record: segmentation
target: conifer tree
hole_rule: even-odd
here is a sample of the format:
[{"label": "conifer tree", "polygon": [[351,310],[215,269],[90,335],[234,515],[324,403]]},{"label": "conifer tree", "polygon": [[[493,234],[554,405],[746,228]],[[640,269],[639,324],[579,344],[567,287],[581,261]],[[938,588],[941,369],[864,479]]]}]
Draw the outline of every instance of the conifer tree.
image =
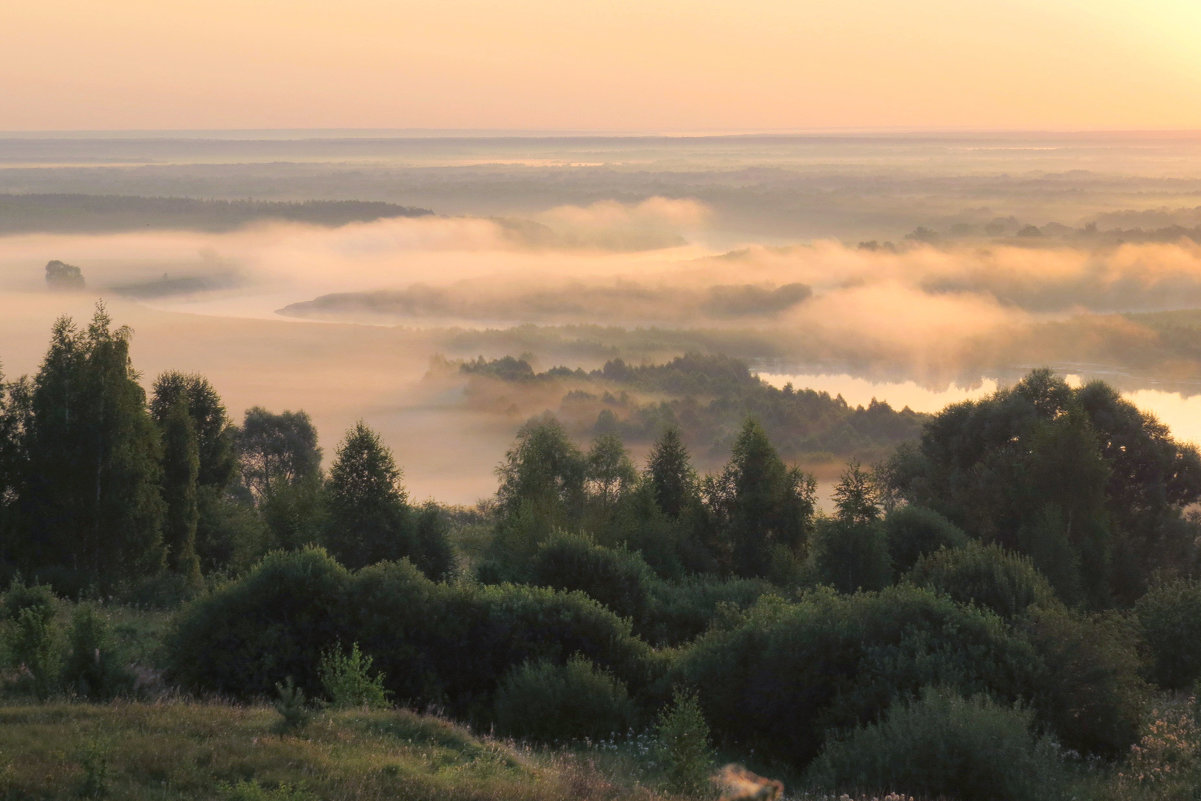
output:
[{"label": "conifer tree", "polygon": [[331,468],[325,491],[330,520],[325,533],[325,546],[345,566],[355,569],[383,560],[415,555],[416,550],[405,493],[401,485],[401,473],[391,452],[362,420],[349,430],[337,450],[336,459]]},{"label": "conifer tree", "polygon": [[679,518],[697,493],[697,478],[678,428],[672,426],[665,429],[654,445],[648,460],[646,476],[650,483],[656,503],[665,514],[672,518]]}]

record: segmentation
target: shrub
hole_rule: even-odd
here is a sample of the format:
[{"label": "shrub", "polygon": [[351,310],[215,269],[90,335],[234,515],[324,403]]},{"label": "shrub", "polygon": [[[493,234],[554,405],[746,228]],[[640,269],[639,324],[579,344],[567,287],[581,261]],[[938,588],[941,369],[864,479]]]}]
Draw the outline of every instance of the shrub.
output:
[{"label": "shrub", "polygon": [[943,549],[918,560],[906,578],[916,585],[929,587],[946,594],[960,603],[975,603],[990,609],[1006,619],[1023,616],[1033,604],[1049,605],[1055,602],[1055,595],[1049,583],[1035,568],[1029,557],[1006,551],[996,544],[982,545],[973,542],[961,548]]},{"label": "shrub", "polygon": [[26,684],[38,700],[46,700],[57,685],[59,666],[59,652],[57,646],[57,635],[52,609],[32,604],[21,609],[14,623],[10,625],[7,634],[8,649],[15,666],[23,670],[22,683]]},{"label": "shrub", "polygon": [[503,734],[546,742],[604,738],[627,729],[633,721],[634,711],[626,685],[585,658],[575,655],[563,666],[544,660],[525,663],[509,671],[500,683],[494,705],[496,726]]},{"label": "shrub", "polygon": [[831,586],[841,592],[850,593],[859,590],[879,590],[891,583],[892,571],[884,529],[877,521],[857,522],[840,519],[827,519],[820,522],[814,533],[810,559],[813,578],[817,583]]},{"label": "shrub", "polygon": [[1034,702],[1041,721],[1052,728],[1063,745],[1081,753],[1116,759],[1126,752],[1137,739],[1140,722],[1144,715],[1148,699],[1148,688],[1139,675],[1140,662],[1135,648],[1136,636],[1128,619],[1112,615],[1081,615],[1059,607],[1043,608],[1035,607],[1023,625],[1041,659],[1042,669]]},{"label": "shrub", "polygon": [[951,690],[926,688],[918,700],[894,704],[883,720],[857,728],[831,740],[808,772],[813,783],[830,790],[893,791],[933,798],[944,797],[967,801],[1045,801],[1063,796],[1064,776],[1053,742],[1030,735],[1032,712],[997,704],[982,694],[966,699]]},{"label": "shrub", "polygon": [[1201,783],[1201,731],[1194,710],[1187,707],[1196,703],[1195,697],[1188,697],[1185,703],[1170,701],[1158,704],[1149,713],[1141,728],[1138,744],[1130,749],[1127,759],[1115,778],[1115,797],[1152,801],[1196,801]]},{"label": "shrub", "polygon": [[169,675],[187,689],[214,691],[241,699],[270,695],[278,676],[288,675],[311,694],[321,689],[317,670],[321,651],[343,636],[342,603],[351,575],[318,547],[299,551],[271,553],[244,578],[185,606],[174,619],[165,644]]},{"label": "shrub", "polygon": [[398,703],[420,705],[431,703],[445,704],[450,701],[443,678],[447,666],[471,657],[467,652],[478,615],[460,600],[464,593],[459,589],[431,581],[410,561],[378,563],[359,571],[347,585],[340,621],[340,638],[353,638],[364,652],[373,655],[373,665],[384,677],[384,685]]},{"label": "shrub", "polygon": [[677,689],[673,695],[672,705],[660,711],[655,732],[656,754],[665,776],[667,788],[674,793],[691,796],[699,796],[707,790],[715,756],[710,740],[710,731],[695,693]]},{"label": "shrub", "polygon": [[677,645],[694,639],[708,629],[722,609],[744,610],[752,606],[762,596],[777,589],[763,579],[721,578],[710,576],[694,576],[679,582],[658,582],[652,586],[647,616],[635,623],[635,630],[649,642],[659,645]]},{"label": "shrub", "polygon": [[94,608],[88,605],[82,605],[75,610],[68,636],[68,648],[61,678],[66,689],[90,700],[102,700],[111,698],[132,685],[132,675],[123,665],[114,647],[107,622]]},{"label": "shrub", "polygon": [[26,585],[19,577],[12,582],[4,595],[3,608],[4,617],[11,621],[16,621],[24,609],[35,609],[39,615],[48,620],[54,616],[56,598],[51,587],[47,585]]},{"label": "shrub", "polygon": [[383,684],[400,703],[440,704],[458,716],[489,716],[499,677],[523,662],[545,659],[559,665],[578,652],[639,690],[649,686],[653,661],[648,646],[632,635],[630,623],[581,593],[522,586],[451,585],[432,582],[407,561],[377,564],[351,575],[318,548],[299,552],[272,554],[249,575],[189,604],[176,617],[165,643],[171,675],[187,688],[249,698],[269,695],[276,675],[290,675],[308,694],[321,693],[320,658],[336,641],[355,641],[384,675]]},{"label": "shrub", "polygon": [[388,705],[388,694],[383,685],[384,676],[378,673],[371,675],[372,657],[361,652],[356,641],[349,652],[344,654],[338,649],[331,649],[323,654],[319,668],[319,674],[327,697],[334,707],[355,707],[382,708]]},{"label": "shrub", "polygon": [[597,545],[586,535],[557,532],[540,546],[529,564],[528,573],[530,583],[562,590],[580,590],[621,616],[637,620],[643,617],[648,601],[648,588],[655,580],[653,572],[641,557],[627,551],[607,548]]},{"label": "shrub", "polygon": [[1162,688],[1178,690],[1189,687],[1201,677],[1201,581],[1178,580],[1153,588],[1136,603],[1134,611],[1148,654],[1148,678]]},{"label": "shrub", "polygon": [[312,718],[312,710],[308,707],[304,691],[295,685],[290,675],[283,683],[276,683],[275,688],[277,696],[273,704],[276,711],[281,715],[281,720],[276,723],[276,731],[281,735],[294,733],[304,728]]},{"label": "shrub", "polygon": [[841,596],[827,589],[806,594],[797,604],[767,597],[733,626],[712,629],[679,657],[675,678],[697,688],[707,717],[719,739],[801,767],[818,753],[828,729],[844,728],[879,719],[894,699],[908,697],[927,684],[946,684],[966,693],[988,691],[1007,701],[1031,697],[1039,664],[1031,646],[989,611],[957,604],[930,591],[912,587],[892,587],[881,592]]},{"label": "shrub", "polygon": [[541,660],[563,665],[571,656],[579,654],[623,681],[636,693],[650,682],[651,653],[645,643],[633,636],[630,623],[582,593],[569,593],[518,585],[469,588],[464,594],[462,613],[456,616],[473,621],[467,637],[454,639],[451,644],[458,648],[453,659],[443,666],[442,674],[451,698],[486,697],[495,690],[497,678],[515,666]]},{"label": "shrub", "polygon": [[884,524],[892,566],[899,573],[907,572],[922,556],[936,552],[941,548],[957,548],[967,544],[969,540],[964,532],[940,514],[930,509],[914,505],[906,505],[895,509],[885,517]]}]

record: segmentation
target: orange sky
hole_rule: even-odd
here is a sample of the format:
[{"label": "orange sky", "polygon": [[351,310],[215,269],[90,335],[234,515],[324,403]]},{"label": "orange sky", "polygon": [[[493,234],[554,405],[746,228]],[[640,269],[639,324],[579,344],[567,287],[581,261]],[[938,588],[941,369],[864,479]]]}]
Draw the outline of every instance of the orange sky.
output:
[{"label": "orange sky", "polygon": [[0,130],[210,128],[472,128],[640,131],[786,130],[851,127],[1061,129],[1201,128],[1201,1],[1185,0],[600,0],[580,4],[561,0],[153,0],[15,0],[0,3]]}]

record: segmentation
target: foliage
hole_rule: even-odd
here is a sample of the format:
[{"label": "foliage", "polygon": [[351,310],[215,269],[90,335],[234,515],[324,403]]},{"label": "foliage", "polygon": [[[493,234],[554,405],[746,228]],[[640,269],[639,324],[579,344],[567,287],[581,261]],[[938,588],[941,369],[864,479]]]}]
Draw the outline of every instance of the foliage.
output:
[{"label": "foliage", "polygon": [[201,375],[169,371],[160,375],[154,382],[149,406],[151,415],[160,426],[164,425],[177,406],[183,406],[195,432],[198,464],[197,484],[223,491],[237,474],[238,462],[234,439],[235,433],[223,402],[211,383]]},{"label": "foliage", "polygon": [[892,564],[898,574],[907,572],[921,557],[943,548],[961,547],[968,542],[968,536],[963,531],[937,512],[927,508],[910,504],[893,509],[883,520]]},{"label": "foliage", "polygon": [[361,652],[356,641],[349,652],[343,654],[340,649],[332,649],[323,653],[318,671],[326,696],[334,707],[353,707],[380,708],[388,706],[388,693],[383,684],[384,675],[379,673],[371,674],[373,658]]},{"label": "foliage", "polygon": [[446,513],[435,503],[431,501],[410,512],[414,541],[414,550],[410,558],[429,578],[436,580],[449,580],[458,569],[458,559],[449,537],[449,524]]},{"label": "foliage", "polygon": [[710,732],[696,694],[676,688],[671,705],[660,712],[655,730],[656,754],[665,776],[668,789],[674,793],[695,797],[702,795],[707,789],[715,758],[715,754],[710,741]]},{"label": "foliage", "polygon": [[584,657],[574,655],[563,664],[542,660],[515,665],[501,680],[495,696],[494,717],[497,728],[502,734],[544,742],[607,738],[616,732],[624,732],[634,720],[634,710],[625,684]]},{"label": "foliage", "polygon": [[164,509],[159,492],[159,440],[129,358],[130,331],[126,327],[114,330],[103,306],[99,304],[89,326],[81,332],[69,318],[60,318],[54,326],[50,346],[35,380],[25,432],[27,461],[21,500],[27,528],[22,534],[22,563],[32,572],[51,571],[64,589],[77,590],[91,585],[108,588],[127,580],[158,572],[164,563],[160,528]]},{"label": "foliage", "polygon": [[830,585],[840,592],[848,593],[860,590],[879,590],[891,583],[892,571],[885,532],[879,522],[859,515],[854,518],[821,519],[817,524],[810,553],[811,576],[816,583]]},{"label": "foliage", "polygon": [[613,434],[602,434],[595,439],[586,457],[585,485],[590,501],[602,511],[611,509],[624,495],[632,490],[637,481],[637,473],[619,437]]},{"label": "foliage", "polygon": [[434,584],[409,563],[381,563],[352,575],[318,548],[297,552],[271,554],[247,576],[189,604],[175,618],[166,646],[170,676],[186,688],[245,698],[268,695],[277,675],[288,675],[310,695],[320,692],[320,654],[337,641],[356,641],[385,676],[384,684],[401,703],[440,703],[460,715],[489,710],[498,679],[514,666],[544,658],[561,664],[578,652],[636,688],[648,683],[649,648],[631,635],[631,625],[583,594],[512,585],[488,586]]},{"label": "foliage", "polygon": [[85,279],[81,270],[78,266],[65,263],[59,260],[50,260],[45,267],[45,281],[49,289],[59,291],[82,291],[85,287]]},{"label": "foliage", "polygon": [[813,783],[830,790],[878,790],[885,788],[926,797],[945,797],[971,801],[1042,801],[1064,797],[1065,774],[1052,741],[1035,738],[1030,732],[1032,712],[1000,705],[982,694],[966,698],[949,689],[925,688],[917,700],[902,702],[891,707],[883,719],[849,731],[831,740],[808,772]]},{"label": "foliage", "polygon": [[524,507],[528,507],[532,514],[554,526],[570,529],[583,509],[587,471],[587,460],[569,439],[561,424],[551,416],[533,419],[519,430],[516,444],[506,453],[504,462],[496,469],[501,482],[497,492],[497,504],[503,519],[515,515]]},{"label": "foliage", "polygon": [[695,575],[676,582],[659,582],[651,586],[651,598],[646,618],[635,622],[636,631],[649,642],[658,645],[678,645],[699,637],[718,619],[736,615],[753,606],[761,596],[777,591],[773,585],[761,579],[726,578],[704,575]]},{"label": "foliage", "polygon": [[198,477],[200,464],[196,429],[185,403],[179,400],[166,413],[161,423],[163,448],[162,459],[163,468],[161,490],[166,507],[163,534],[169,568],[193,584],[200,583],[200,566],[195,547],[199,517]]},{"label": "foliage", "polygon": [[1132,746],[1114,782],[1117,797],[1139,801],[1194,801],[1201,786],[1201,730],[1194,709],[1195,697],[1188,696],[1184,703],[1162,702],[1155,705],[1149,712],[1140,729],[1138,742]]},{"label": "foliage", "polygon": [[16,621],[24,609],[35,609],[39,615],[48,618],[52,618],[55,612],[55,598],[52,588],[47,585],[28,585],[18,576],[11,583],[3,598],[3,612],[6,619]]},{"label": "foliage", "polygon": [[[511,394],[512,384],[536,384],[559,393],[558,415],[572,436],[605,433],[618,435],[627,443],[653,444],[661,439],[665,430],[677,429],[679,442],[704,459],[716,458],[731,448],[746,418],[755,417],[787,460],[829,459],[831,455],[878,459],[900,443],[917,440],[927,416],[907,409],[897,410],[878,400],[865,406],[849,406],[844,399],[811,389],[773,387],[751,372],[745,361],[715,352],[699,354],[695,336],[690,341],[677,343],[680,350],[692,351],[661,364],[630,365],[617,358],[590,372],[558,366],[537,374],[526,361],[508,356],[491,361],[466,361],[460,368],[468,377],[470,391]],[[626,337],[632,332],[608,330],[603,338]],[[495,389],[484,384],[483,377],[505,382]],[[656,340],[654,351],[661,352],[664,346]]]},{"label": "foliage", "polygon": [[992,610],[1006,620],[1024,616],[1032,605],[1039,604],[1044,606],[1055,603],[1054,593],[1046,579],[1036,570],[1028,557],[1006,551],[996,544],[982,545],[973,542],[961,548],[943,549],[921,557],[905,577],[909,582],[945,593],[960,603],[975,603]]},{"label": "foliage", "polygon": [[115,696],[132,685],[132,676],[122,662],[113,642],[110,628],[107,622],[95,608],[87,604],[76,607],[68,634],[67,652],[61,675],[62,682],[67,690],[89,700],[105,700]]},{"label": "foliage", "polygon": [[291,676],[298,686],[312,694],[320,691],[318,668],[321,652],[344,635],[340,620],[341,602],[351,576],[321,549],[309,548],[294,552],[272,552],[244,578],[185,606],[174,619],[165,644],[169,675],[184,686],[242,698],[267,696],[280,675]]},{"label": "foliage", "polygon": [[528,583],[564,590],[578,590],[584,592],[622,617],[639,620],[645,615],[653,573],[641,557],[628,551],[605,548],[596,544],[587,536],[558,532],[541,544],[528,566]]},{"label": "foliage", "polygon": [[281,715],[281,720],[277,722],[276,730],[281,736],[298,732],[308,725],[313,716],[313,712],[307,705],[305,694],[303,690],[295,685],[289,675],[284,682],[275,684],[275,688],[277,697],[273,703],[275,710]]},{"label": "foliage", "polygon": [[880,511],[878,504],[879,495],[873,477],[869,472],[862,469],[858,461],[852,460],[842,474],[833,492],[833,497],[837,511],[836,515],[839,520],[856,525],[867,525],[879,519]]},{"label": "foliage", "polygon": [[1201,581],[1180,579],[1153,587],[1133,608],[1148,654],[1148,678],[1160,687],[1178,690],[1188,688],[1201,677]]},{"label": "foliage", "polygon": [[1136,649],[1137,635],[1129,620],[1112,613],[1084,615],[1053,605],[1031,607],[1020,625],[1037,651],[1041,665],[1034,705],[1041,721],[1055,731],[1062,745],[1079,753],[1113,759],[1121,757],[1135,741],[1148,701],[1148,689],[1139,674],[1140,662]]},{"label": "foliage", "polygon": [[348,432],[340,445],[326,484],[326,501],[329,514],[324,543],[331,553],[348,568],[355,569],[380,561],[411,557],[416,550],[405,493],[401,483],[401,473],[390,451],[376,433],[359,420]]},{"label": "foliage", "polygon": [[697,499],[697,477],[678,427],[668,425],[655,442],[647,461],[645,476],[651,487],[655,503],[669,518],[678,519]]},{"label": "foliage", "polygon": [[60,660],[57,644],[57,633],[52,612],[48,614],[43,608],[28,606],[20,610],[15,621],[8,627],[6,644],[15,667],[20,669],[30,689],[38,700],[45,701],[57,686]]},{"label": "foliage", "polygon": [[845,597],[829,590],[813,591],[792,604],[768,597],[734,623],[710,630],[681,655],[675,677],[697,689],[716,736],[727,745],[751,748],[764,757],[802,767],[819,752],[828,730],[856,726],[879,718],[895,699],[910,696],[927,684],[943,684],[967,694],[986,691],[1007,702],[1032,696],[1039,664],[1031,646],[991,612],[954,603],[927,590],[903,586]]},{"label": "foliage", "polygon": [[286,411],[281,413],[272,413],[260,407],[254,407],[246,411],[242,427],[237,431],[235,440],[240,463],[242,479],[254,498],[261,503],[287,488],[305,488],[311,493],[320,479],[321,451],[317,444],[317,433],[307,413]]},{"label": "foliage", "polygon": [[1113,389],[1097,382],[1075,390],[1047,370],[1035,370],[1012,388],[1000,390],[987,399],[948,406],[924,429],[919,452],[902,452],[886,472],[905,499],[937,510],[974,537],[1028,554],[1065,602],[1101,606],[1137,599],[1153,572],[1173,569],[1191,561],[1194,533],[1181,523],[1181,509],[1201,496],[1201,458],[1194,447],[1175,443],[1164,426],[1118,397]]},{"label": "foliage", "polygon": [[815,488],[814,480],[795,469],[786,468],[761,427],[755,420],[747,420],[734,446],[729,463],[719,476],[706,478],[704,489],[705,502],[712,518],[714,549],[720,553],[726,570],[748,577],[763,576],[768,572],[773,546],[781,546],[796,554],[805,548],[812,524]]}]

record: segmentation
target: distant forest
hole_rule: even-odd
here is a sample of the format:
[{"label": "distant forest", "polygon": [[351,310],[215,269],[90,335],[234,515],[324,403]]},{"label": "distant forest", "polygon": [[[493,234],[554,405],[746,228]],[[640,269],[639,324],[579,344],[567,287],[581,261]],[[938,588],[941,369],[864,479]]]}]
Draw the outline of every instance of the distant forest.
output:
[{"label": "distant forest", "polygon": [[903,442],[915,442],[931,417],[908,409],[895,410],[886,402],[873,400],[867,407],[849,405],[842,397],[806,388],[773,387],[752,373],[746,362],[724,355],[689,353],[662,364],[630,365],[619,359],[610,360],[600,369],[589,371],[558,366],[539,373],[523,358],[478,359],[460,364],[459,371],[470,378],[466,390],[470,404],[485,409],[523,408],[522,388],[551,389],[560,399],[554,412],[575,438],[613,434],[632,444],[650,444],[666,427],[677,427],[688,448],[707,464],[725,458],[746,418],[755,417],[785,459],[795,462],[843,461],[851,457],[868,463],[883,458]]},{"label": "distant forest", "polygon": [[217,200],[177,197],[156,197],[78,194],[0,194],[0,234],[47,232],[104,232],[153,229],[185,229],[218,232],[232,230],[254,222],[280,220],[327,226],[335,226],[395,217],[413,217],[433,214],[430,210],[381,202],[324,200],[299,202],[244,200]]}]

